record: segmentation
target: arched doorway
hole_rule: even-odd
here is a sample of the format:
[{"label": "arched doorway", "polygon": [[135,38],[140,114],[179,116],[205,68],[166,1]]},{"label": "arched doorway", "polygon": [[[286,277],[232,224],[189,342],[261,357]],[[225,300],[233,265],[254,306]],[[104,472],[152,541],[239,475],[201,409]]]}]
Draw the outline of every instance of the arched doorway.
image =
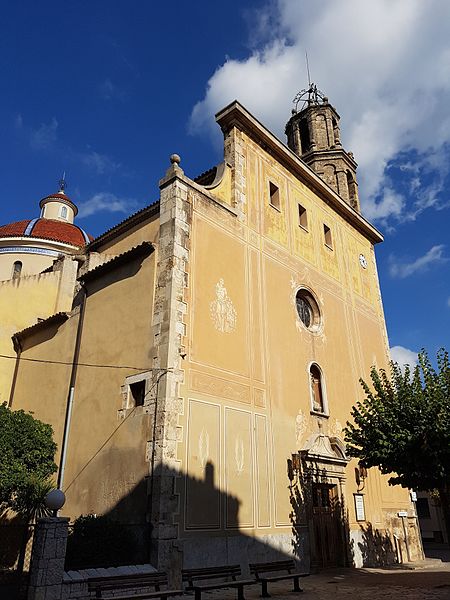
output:
[{"label": "arched doorway", "polygon": [[307,515],[311,554],[311,567],[322,568],[348,565],[348,528],[345,517],[344,503],[345,469],[349,459],[345,456],[344,443],[337,438],[318,433],[311,436],[300,453],[304,467],[304,484],[308,489],[305,495],[307,499]]}]

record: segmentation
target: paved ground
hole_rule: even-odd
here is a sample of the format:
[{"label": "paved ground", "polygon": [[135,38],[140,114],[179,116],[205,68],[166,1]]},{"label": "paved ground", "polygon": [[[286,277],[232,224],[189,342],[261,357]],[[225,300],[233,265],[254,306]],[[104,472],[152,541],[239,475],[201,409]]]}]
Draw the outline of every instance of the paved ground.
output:
[{"label": "paved ground", "polygon": [[[426,549],[427,561],[408,565],[408,568],[401,567],[377,569],[335,569],[321,571],[302,580],[303,593],[297,595],[291,591],[291,582],[270,583],[269,589],[274,600],[412,600],[450,600],[450,552],[446,547],[435,547],[431,549]],[[205,600],[235,600],[237,591],[231,589],[202,594]],[[260,586],[253,586],[246,589],[246,600],[259,600]],[[0,600],[13,600],[12,590],[5,587],[0,587]]]},{"label": "paved ground", "polygon": [[[338,569],[328,570],[304,579],[302,585],[304,592],[300,594],[292,593],[289,581],[269,585],[269,590],[274,600],[354,600],[450,600],[450,567],[448,563],[438,568],[432,568],[411,570],[397,569]],[[236,592],[232,590],[222,590],[203,594],[205,600],[231,600],[236,598]],[[247,600],[255,600],[259,597],[260,587],[248,587],[245,593]]]},{"label": "paved ground", "polygon": [[[290,591],[291,582],[282,582],[270,585],[269,590],[274,600],[361,600],[450,600],[450,552],[447,547],[437,545],[431,548],[426,548],[427,560],[424,562],[408,564],[408,568],[400,567],[377,569],[338,569],[326,570],[303,579],[301,583],[304,590],[303,594],[296,594]],[[205,600],[229,600],[236,598],[235,592],[230,590],[204,594]],[[247,588],[246,595],[246,600],[255,600],[259,598],[260,588],[255,586]]]}]

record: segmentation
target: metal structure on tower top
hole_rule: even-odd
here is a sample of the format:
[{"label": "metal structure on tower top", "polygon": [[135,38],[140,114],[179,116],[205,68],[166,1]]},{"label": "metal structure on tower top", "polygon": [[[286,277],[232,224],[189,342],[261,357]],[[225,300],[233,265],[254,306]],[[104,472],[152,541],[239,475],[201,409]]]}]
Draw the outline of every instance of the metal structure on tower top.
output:
[{"label": "metal structure on tower top", "polygon": [[301,105],[300,111],[311,105],[318,105],[321,103],[327,103],[328,99],[317,87],[315,83],[310,83],[309,88],[304,89],[297,93],[293,100],[294,107],[292,112],[294,114],[298,112],[298,107],[300,103]]}]

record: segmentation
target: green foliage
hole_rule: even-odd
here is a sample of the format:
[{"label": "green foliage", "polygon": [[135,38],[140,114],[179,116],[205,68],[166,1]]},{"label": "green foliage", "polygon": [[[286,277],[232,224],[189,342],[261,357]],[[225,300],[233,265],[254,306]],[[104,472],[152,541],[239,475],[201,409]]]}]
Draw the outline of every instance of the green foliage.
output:
[{"label": "green foliage", "polygon": [[98,516],[92,515],[81,516],[75,520],[72,530],[68,537],[66,557],[66,569],[106,567],[130,564],[134,556],[136,541],[130,529],[106,516]]},{"label": "green foliage", "polygon": [[0,405],[0,509],[4,510],[10,508],[23,515],[28,522],[41,515],[44,497],[51,488],[48,478],[57,470],[54,461],[56,445],[52,437],[53,432],[51,426],[40,421],[22,410],[12,411],[4,405]]},{"label": "green foliage", "polygon": [[412,370],[407,366],[403,373],[398,364],[391,362],[390,371],[371,369],[372,388],[360,379],[366,398],[354,406],[351,413],[354,423],[348,423],[344,431],[348,454],[359,459],[362,466],[369,467],[377,466],[385,474],[393,474],[388,483],[419,490],[441,489],[450,487],[450,366],[448,352],[441,348],[437,355],[438,371],[433,368],[426,352],[422,350],[419,354],[419,364]]}]

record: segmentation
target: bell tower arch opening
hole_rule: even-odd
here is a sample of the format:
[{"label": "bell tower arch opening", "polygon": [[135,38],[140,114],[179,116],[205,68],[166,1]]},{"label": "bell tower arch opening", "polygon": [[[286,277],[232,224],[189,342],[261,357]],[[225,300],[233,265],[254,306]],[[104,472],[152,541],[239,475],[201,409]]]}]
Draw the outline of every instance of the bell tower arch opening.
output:
[{"label": "bell tower arch opening", "polygon": [[324,94],[319,90],[315,84],[311,83],[309,87],[298,93],[294,99],[294,109],[285,129],[290,149],[294,152],[320,176],[345,201],[356,210],[360,212],[356,174],[357,165],[352,153],[347,151],[342,147],[340,135],[340,116]]}]

